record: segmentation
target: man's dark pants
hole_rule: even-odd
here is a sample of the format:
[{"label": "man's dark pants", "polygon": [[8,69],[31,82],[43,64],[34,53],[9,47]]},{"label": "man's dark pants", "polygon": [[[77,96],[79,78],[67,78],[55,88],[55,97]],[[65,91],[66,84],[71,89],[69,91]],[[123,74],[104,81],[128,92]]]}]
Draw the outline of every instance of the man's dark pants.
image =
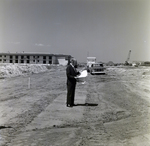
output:
[{"label": "man's dark pants", "polygon": [[76,82],[75,84],[69,83],[67,83],[67,103],[65,104],[69,105],[68,104],[73,106],[74,104],[74,100],[75,92]]}]

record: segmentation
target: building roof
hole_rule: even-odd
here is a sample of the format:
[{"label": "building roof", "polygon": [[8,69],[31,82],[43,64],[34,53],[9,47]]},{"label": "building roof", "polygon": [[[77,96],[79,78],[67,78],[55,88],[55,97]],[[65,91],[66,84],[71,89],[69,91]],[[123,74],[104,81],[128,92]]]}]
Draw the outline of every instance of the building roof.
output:
[{"label": "building roof", "polygon": [[38,56],[36,55],[43,56],[61,56],[66,57],[67,56],[71,56],[71,55],[57,54],[41,53],[27,53],[25,52],[19,53],[15,52],[17,53],[0,53],[0,55],[19,55],[32,56]]}]

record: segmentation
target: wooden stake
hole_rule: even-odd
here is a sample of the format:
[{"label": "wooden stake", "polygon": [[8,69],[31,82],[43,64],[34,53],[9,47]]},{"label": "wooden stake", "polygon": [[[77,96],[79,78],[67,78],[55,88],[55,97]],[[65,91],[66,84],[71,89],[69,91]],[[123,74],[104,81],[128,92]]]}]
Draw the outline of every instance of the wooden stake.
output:
[{"label": "wooden stake", "polygon": [[28,89],[30,89],[30,78],[29,76],[28,83]]}]

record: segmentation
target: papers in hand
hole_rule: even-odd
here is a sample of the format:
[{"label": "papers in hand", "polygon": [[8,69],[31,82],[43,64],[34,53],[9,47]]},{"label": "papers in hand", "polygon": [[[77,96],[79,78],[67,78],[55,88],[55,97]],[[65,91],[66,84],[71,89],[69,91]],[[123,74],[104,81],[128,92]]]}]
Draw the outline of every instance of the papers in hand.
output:
[{"label": "papers in hand", "polygon": [[80,78],[84,78],[87,77],[88,73],[87,74],[87,70],[83,70],[82,73],[81,71],[79,76],[76,77]]},{"label": "papers in hand", "polygon": [[85,81],[87,76],[88,75],[87,70],[84,70],[79,73],[81,74],[76,77],[78,83],[79,82],[83,84],[87,81]]}]

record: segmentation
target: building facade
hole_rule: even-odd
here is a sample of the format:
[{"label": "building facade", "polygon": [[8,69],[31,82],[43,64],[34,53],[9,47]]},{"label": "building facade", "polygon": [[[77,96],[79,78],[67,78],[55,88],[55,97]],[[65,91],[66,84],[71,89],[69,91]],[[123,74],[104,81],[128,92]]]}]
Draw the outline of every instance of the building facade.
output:
[{"label": "building facade", "polygon": [[44,54],[28,53],[0,53],[0,63],[11,63],[26,64],[60,64],[62,63],[58,60],[64,60],[62,61],[67,63],[69,58],[71,58],[71,56],[69,55],[64,55],[58,54],[60,55],[52,54]]}]

